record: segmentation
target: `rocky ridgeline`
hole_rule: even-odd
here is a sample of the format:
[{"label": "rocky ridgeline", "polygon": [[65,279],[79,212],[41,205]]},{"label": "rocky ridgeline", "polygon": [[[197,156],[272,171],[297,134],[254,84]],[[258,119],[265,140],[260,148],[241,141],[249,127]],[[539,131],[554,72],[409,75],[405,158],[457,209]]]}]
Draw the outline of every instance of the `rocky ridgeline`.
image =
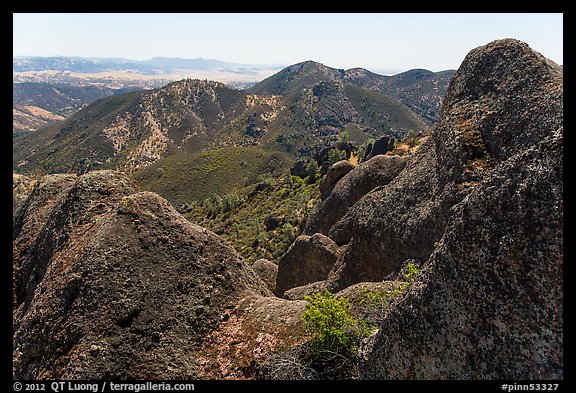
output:
[{"label": "rocky ridgeline", "polygon": [[155,194],[136,190],[129,179],[117,172],[97,171],[78,177],[71,175],[52,175],[43,179],[14,217],[14,337],[13,365],[15,378],[30,379],[106,378],[161,379],[200,378],[203,372],[197,360],[202,341],[220,320],[224,319],[247,292],[255,296],[271,294],[262,282],[227,243],[211,232],[187,221],[162,198]]},{"label": "rocky ridgeline", "polygon": [[377,321],[380,328],[361,345],[358,369],[360,379],[555,379],[563,378],[563,145],[563,70],[519,41],[507,39],[493,42],[470,52],[450,83],[439,123],[415,153],[405,158],[379,154],[353,168],[341,162],[323,182],[324,194],[310,216],[305,230],[276,264],[262,259],[250,268],[230,246],[213,233],[187,221],[163,199],[152,193],[139,191],[125,175],[101,170],[82,175],[51,175],[39,180],[30,194],[16,209],[13,226],[13,376],[20,379],[112,378],[121,379],[254,378],[256,369],[274,352],[308,341],[301,317],[305,295],[325,288],[353,299],[368,288],[393,289],[408,259],[420,266],[420,272],[408,288]]},{"label": "rocky ridgeline", "polygon": [[[406,260],[412,259],[423,268],[419,279],[406,294],[396,301],[377,333],[368,339],[361,351],[360,377],[383,379],[458,379],[479,378],[546,379],[562,377],[563,361],[562,305],[563,217],[562,179],[563,95],[562,69],[521,42],[507,38],[470,51],[448,87],[441,117],[430,138],[411,156],[404,158],[378,155],[352,169],[333,185],[330,193],[315,207],[308,220],[305,232],[279,261],[277,288],[287,298],[299,298],[324,288],[338,291],[360,282],[384,280],[395,275]],[[312,256],[323,254],[310,244],[316,233],[326,235],[337,244],[329,249],[337,258],[328,270],[324,261]],[[308,280],[291,281],[284,266],[304,264],[308,271],[329,270],[324,276],[310,275]],[[278,284],[287,282],[300,285],[288,289]]]}]

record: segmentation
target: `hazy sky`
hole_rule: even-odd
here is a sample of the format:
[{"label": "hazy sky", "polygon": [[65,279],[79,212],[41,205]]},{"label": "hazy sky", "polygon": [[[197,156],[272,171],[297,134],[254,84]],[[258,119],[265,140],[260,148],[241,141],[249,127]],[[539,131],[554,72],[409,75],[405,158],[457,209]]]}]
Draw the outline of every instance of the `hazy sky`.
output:
[{"label": "hazy sky", "polygon": [[27,14],[13,14],[13,55],[105,57],[118,57],[142,60],[158,56],[168,57],[216,59],[239,63],[288,65],[307,60],[314,60],[335,68],[363,67],[376,71],[381,70],[399,71],[415,68],[423,68],[435,71],[458,68],[465,55],[473,48],[501,38],[515,38],[528,43],[531,47],[560,64],[563,64],[563,15],[558,13],[530,14],[388,14],[336,13],[324,14],[280,13],[212,14],[206,13],[164,14]]}]

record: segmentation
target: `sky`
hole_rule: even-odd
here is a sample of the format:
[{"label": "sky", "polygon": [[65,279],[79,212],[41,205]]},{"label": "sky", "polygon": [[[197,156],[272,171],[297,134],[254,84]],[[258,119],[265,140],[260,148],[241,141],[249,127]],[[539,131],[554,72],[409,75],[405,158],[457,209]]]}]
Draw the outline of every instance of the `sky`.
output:
[{"label": "sky", "polygon": [[159,13],[116,14],[108,13],[91,14],[57,13],[15,13],[13,17],[13,56],[67,56],[124,58],[143,60],[155,57],[205,58],[248,64],[290,65],[307,60],[313,60],[335,68],[363,67],[376,72],[396,72],[420,67],[433,71],[457,69],[467,53],[474,48],[502,38],[515,38],[525,42],[533,49],[558,63],[563,65],[563,14],[557,13],[421,14],[381,13],[245,13],[231,14],[189,13],[181,14]]}]

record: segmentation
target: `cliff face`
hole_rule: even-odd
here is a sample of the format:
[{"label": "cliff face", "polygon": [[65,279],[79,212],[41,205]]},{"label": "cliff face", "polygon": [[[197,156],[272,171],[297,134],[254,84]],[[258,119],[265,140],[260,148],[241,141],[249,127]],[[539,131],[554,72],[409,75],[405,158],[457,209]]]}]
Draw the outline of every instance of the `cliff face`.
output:
[{"label": "cliff face", "polygon": [[435,167],[437,192],[431,192],[431,199],[450,191],[464,196],[449,210],[436,210],[433,214],[446,214],[446,224],[439,234],[439,243],[425,262],[416,284],[394,303],[378,332],[367,340],[361,352],[360,373],[362,378],[391,379],[562,379],[563,367],[563,195],[563,85],[561,68],[530,49],[526,44],[513,40],[500,40],[471,51],[454,77],[448,89],[440,122],[434,132]]},{"label": "cliff face", "polygon": [[[563,273],[563,74],[561,68],[517,40],[505,39],[471,50],[448,87],[439,123],[416,153],[396,163],[389,157],[377,156],[351,170],[334,185],[332,193],[314,208],[306,226],[306,234],[325,233],[339,245],[338,256],[330,271],[319,281],[294,289],[285,288],[285,295],[322,288],[338,291],[360,282],[384,280],[395,275],[406,260],[414,260],[421,268],[421,274],[409,291],[395,301],[376,334],[367,339],[361,351],[359,371],[361,378],[390,379],[546,379],[561,378],[563,370],[563,318],[562,313]],[[313,254],[308,254],[307,263],[312,264]],[[283,278],[280,268],[277,283]]]},{"label": "cliff face", "polygon": [[106,378],[163,379],[198,378],[202,371],[196,360],[201,342],[234,307],[244,294],[271,295],[264,284],[227,243],[211,232],[187,221],[164,200],[155,194],[136,190],[129,179],[117,172],[97,171],[81,176],[53,175],[42,180],[18,212],[14,220],[14,253],[13,374],[17,379],[97,379]]},{"label": "cliff face", "polygon": [[[503,40],[473,51],[468,55],[449,86],[439,123],[432,133],[432,137],[421,146],[417,153],[407,159],[405,167],[392,181],[377,188],[380,184],[375,183],[373,189],[346,211],[346,215],[329,228],[329,236],[341,245],[348,244],[348,249],[339,265],[339,272],[331,278],[331,286],[336,290],[362,280],[380,280],[388,273],[397,269],[403,261],[410,258],[424,262],[433,250],[433,244],[441,239],[452,213],[451,209],[473,190],[479,183],[493,174],[498,164],[542,141],[544,137],[562,126],[562,70],[518,41]],[[355,171],[351,171],[342,181],[355,176]],[[323,221],[312,215],[312,221]]]}]

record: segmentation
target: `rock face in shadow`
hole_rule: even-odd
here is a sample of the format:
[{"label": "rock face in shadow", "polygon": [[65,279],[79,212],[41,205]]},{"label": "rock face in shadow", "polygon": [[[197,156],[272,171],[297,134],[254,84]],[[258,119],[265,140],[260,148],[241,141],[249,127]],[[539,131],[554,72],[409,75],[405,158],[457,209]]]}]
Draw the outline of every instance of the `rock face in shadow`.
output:
[{"label": "rock face in shadow", "polygon": [[196,359],[200,343],[245,294],[271,295],[263,283],[227,243],[211,232],[187,221],[162,198],[153,193],[137,191],[129,179],[117,172],[97,171],[80,176],[51,176],[40,182],[14,218],[14,255],[13,374],[16,379],[173,379],[198,378],[203,372]]},{"label": "rock face in shadow", "polygon": [[427,260],[434,248],[434,244],[441,239],[452,214],[452,207],[464,199],[482,181],[491,176],[498,165],[531,146],[540,143],[544,137],[562,126],[562,69],[533,51],[525,44],[512,40],[501,40],[469,53],[451,82],[444,100],[443,111],[438,124],[432,131],[431,138],[422,144],[416,153],[406,159],[405,168],[391,181],[367,194],[355,203],[340,220],[331,227],[328,235],[339,245],[347,244],[348,248],[331,273],[329,279],[331,289],[338,290],[359,281],[379,281],[387,274],[396,271],[404,260],[415,259],[420,263]]},{"label": "rock face in shadow", "polygon": [[[385,276],[398,270],[403,262],[408,259],[415,259],[420,262],[426,260],[432,251],[434,243],[441,238],[451,207],[465,195],[465,190],[459,190],[453,187],[442,192],[438,187],[437,165],[434,142],[430,137],[415,154],[406,158],[404,168],[386,184],[373,189],[348,208],[345,215],[330,227],[328,235],[340,246],[347,245],[346,249],[333,268],[328,278],[330,290],[337,291],[356,283],[364,281],[381,281]],[[378,156],[368,162],[376,160]]]},{"label": "rock face in shadow", "polygon": [[[453,201],[451,209],[438,205],[434,212],[445,217],[436,228],[439,243],[425,262],[419,276],[406,293],[394,302],[377,333],[369,338],[361,350],[359,371],[362,379],[557,379],[563,377],[563,93],[562,69],[521,42],[507,39],[493,42],[470,52],[455,75],[446,94],[441,119],[433,134],[434,144],[426,150],[435,151],[430,201]],[[357,212],[376,207],[375,192],[360,202],[355,215],[350,215],[330,234],[342,239],[352,237],[348,250],[353,252],[358,232],[366,232],[368,225]],[[377,238],[392,239],[417,222],[426,223],[417,216],[407,216],[408,223],[398,231],[382,231]],[[422,201],[415,201],[413,209],[423,205]],[[392,186],[381,195],[396,191]],[[401,177],[411,171],[408,164]]]},{"label": "rock face in shadow", "polygon": [[264,258],[256,260],[252,265],[252,268],[256,274],[260,277],[270,291],[274,293],[276,289],[276,282],[278,271],[278,266],[274,263]]},{"label": "rock face in shadow", "polygon": [[374,142],[374,143],[366,153],[364,159],[365,161],[369,160],[375,156],[384,154],[389,151],[391,151],[394,147],[395,142],[395,138],[391,138],[387,136],[383,136]]},{"label": "rock face in shadow", "polygon": [[318,233],[312,236],[304,235],[297,237],[290,247],[280,258],[278,262],[278,270],[276,282],[276,295],[281,297],[284,292],[288,289],[312,283],[326,278],[340,254],[340,249],[330,238]]},{"label": "rock face in shadow", "polygon": [[328,197],[316,204],[314,208],[308,217],[304,231],[305,234],[311,235],[315,233],[320,233],[327,235],[334,224],[345,215],[350,207],[362,197],[377,187],[387,184],[395,178],[405,166],[405,159],[398,156],[391,156],[379,155],[367,161],[360,163],[337,182]]}]

